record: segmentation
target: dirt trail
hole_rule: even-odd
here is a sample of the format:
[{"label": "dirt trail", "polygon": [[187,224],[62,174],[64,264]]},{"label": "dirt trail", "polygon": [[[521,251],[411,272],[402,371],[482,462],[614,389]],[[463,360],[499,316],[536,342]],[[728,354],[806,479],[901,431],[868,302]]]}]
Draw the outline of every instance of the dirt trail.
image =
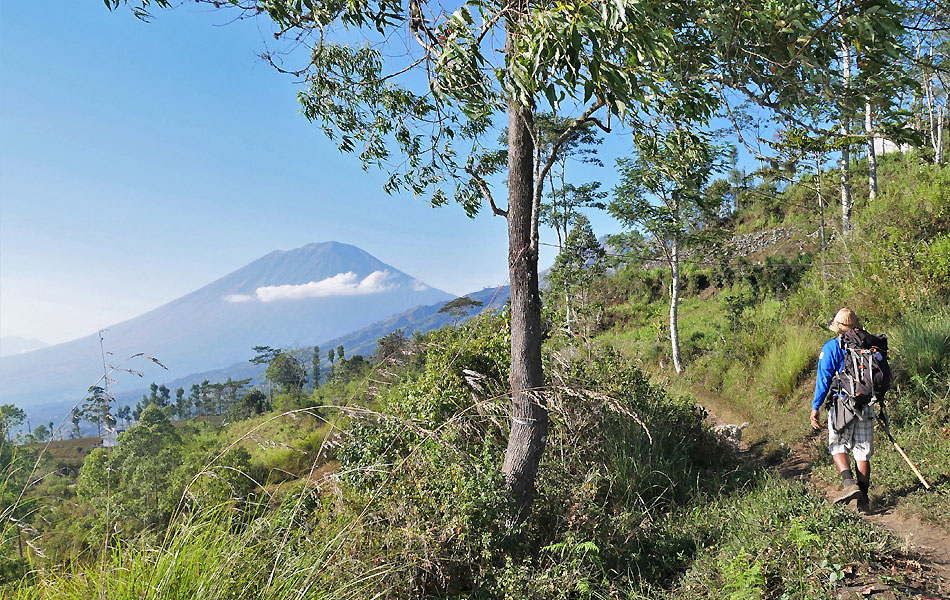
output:
[{"label": "dirt trail", "polygon": [[[873,507],[870,514],[860,514],[861,518],[887,530],[903,541],[902,551],[918,560],[927,578],[927,588],[929,592],[950,596],[950,533],[901,510],[893,507]],[[816,435],[792,447],[788,458],[774,468],[786,479],[797,479],[808,483],[830,500],[840,489],[836,486],[823,484],[811,478],[811,466],[826,448],[823,435]],[[853,502],[848,505],[849,509],[856,512],[856,506]]]},{"label": "dirt trail", "polygon": [[[923,521],[914,515],[908,514],[895,507],[875,507],[870,514],[860,514],[861,518],[886,530],[904,542],[901,550],[915,567],[919,566],[913,576],[907,578],[909,586],[863,585],[853,590],[843,589],[838,598],[896,598],[901,597],[950,599],[950,532]],[[791,447],[787,458],[773,468],[784,478],[803,481],[826,496],[829,500],[839,489],[835,486],[824,485],[811,477],[812,466],[826,448],[823,435],[817,434]],[[708,414],[708,420],[714,424],[736,422],[725,419],[733,416],[722,400],[703,390],[697,397]],[[740,451],[748,451],[748,446],[740,443]],[[850,510],[857,512],[853,501],[849,506]]]}]

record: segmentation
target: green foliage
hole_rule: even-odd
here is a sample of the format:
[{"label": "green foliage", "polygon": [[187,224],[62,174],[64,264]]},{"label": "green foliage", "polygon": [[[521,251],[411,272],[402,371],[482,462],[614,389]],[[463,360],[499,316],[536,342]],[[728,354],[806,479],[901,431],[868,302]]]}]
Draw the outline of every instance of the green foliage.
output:
[{"label": "green foliage", "polygon": [[836,587],[841,584],[840,566],[860,562],[889,548],[889,539],[879,531],[866,527],[852,514],[816,495],[809,493],[799,484],[790,484],[771,477],[761,477],[743,494],[722,496],[683,514],[683,526],[692,531],[706,551],[693,564],[677,586],[674,597],[778,598],[783,597],[801,599],[834,597]]},{"label": "green foliage", "polygon": [[249,496],[256,486],[255,480],[251,476],[251,455],[243,446],[236,446],[222,453],[215,447],[193,451],[191,455],[185,457],[186,472],[195,472],[188,486],[189,497],[193,500],[209,506],[225,505],[242,502]]},{"label": "green foliage", "polygon": [[[794,487],[762,478],[719,453],[703,424],[704,415],[690,399],[672,397],[630,362],[610,351],[594,352],[591,360],[562,356],[545,393],[552,421],[535,497],[534,518],[513,527],[500,473],[508,420],[504,391],[508,356],[507,315],[487,315],[422,336],[416,342],[425,360],[376,395],[374,410],[348,405],[349,420],[317,428],[308,415],[258,416],[233,425],[226,436],[182,426],[175,432],[154,406],[144,412],[142,422],[122,435],[112,458],[161,438],[163,448],[178,448],[182,473],[187,473],[189,510],[177,515],[164,536],[114,537],[102,560],[83,565],[81,578],[56,570],[39,570],[36,582],[22,581],[12,597],[65,599],[107,596],[118,599],[183,597],[284,599],[306,592],[315,598],[464,596],[555,599],[690,596],[696,581],[719,597],[754,598],[804,590],[813,596],[828,592],[834,566],[871,556],[881,548],[879,540],[835,509]],[[81,493],[108,477],[109,454],[99,449],[83,465]],[[321,479],[317,472],[328,440],[340,439],[338,477]],[[274,440],[271,448],[245,445],[251,436]],[[814,535],[837,540],[833,547],[811,540]],[[219,448],[244,439],[222,457]],[[112,496],[116,503],[123,484],[116,481]],[[267,485],[258,489],[247,475]]]},{"label": "green foliage", "polygon": [[267,364],[277,356],[281,352],[280,349],[275,348],[265,345],[260,345],[252,347],[252,349],[255,353],[255,357],[248,361],[255,364]]},{"label": "green foliage", "polygon": [[603,274],[605,267],[604,263],[605,251],[594,235],[589,221],[584,215],[580,214],[574,219],[573,225],[566,239],[563,250],[557,256],[549,276],[549,282],[553,289],[563,291],[590,283],[597,276]]},{"label": "green foliage", "polygon": [[399,359],[401,355],[407,351],[409,347],[410,339],[406,334],[406,330],[404,329],[398,329],[378,339],[376,349],[374,353],[374,359],[379,362],[389,359],[394,361]]},{"label": "green foliage", "polygon": [[231,408],[231,413],[234,418],[239,419],[246,419],[252,416],[261,414],[270,410],[271,406],[266,394],[260,390],[254,389],[244,394],[239,402]]},{"label": "green foliage", "polygon": [[[81,578],[52,572],[34,586],[24,582],[12,590],[12,597],[24,600],[47,598],[71,599],[105,597],[121,600],[196,598],[207,600],[267,599],[280,600],[298,597],[301,589],[309,590],[308,597],[325,598],[331,596],[317,576],[336,568],[333,535],[347,532],[345,524],[333,521],[316,524],[303,520],[302,514],[313,509],[313,497],[304,492],[289,496],[277,509],[271,519],[261,519],[248,526],[220,508],[209,508],[192,518],[177,523],[173,533],[161,544],[145,539],[115,545],[102,561],[85,567]],[[361,578],[335,590],[334,598],[360,598],[377,576],[370,568]],[[318,545],[311,541],[326,540]]]},{"label": "green foliage", "polygon": [[[327,405],[311,413],[255,415],[223,430],[207,424],[171,424],[163,411],[150,407],[111,451],[95,450],[83,464],[76,498],[68,477],[48,474],[39,485],[52,510],[33,503],[19,508],[24,516],[37,507],[49,527],[37,541],[52,557],[44,564],[34,555],[34,577],[4,590],[20,598],[269,598],[311,597],[633,598],[819,598],[836,596],[846,566],[877,562],[891,548],[887,538],[802,488],[744,468],[719,452],[694,402],[652,383],[638,365],[650,366],[650,351],[664,342],[664,273],[635,266],[590,283],[590,294],[614,306],[611,342],[637,353],[630,361],[609,350],[564,344],[545,356],[551,426],[535,494],[533,518],[512,526],[501,467],[508,425],[509,324],[507,314],[487,315],[409,341],[401,335],[380,365],[393,373],[374,375],[372,390],[338,377],[354,364],[357,379],[369,366],[340,355],[334,378],[308,398],[286,396],[286,403]],[[944,296],[928,271],[940,216],[940,189],[912,201],[912,193],[880,201],[898,211],[873,217],[901,223],[902,230],[850,243],[851,264],[823,278],[817,266],[793,281],[776,277],[766,265],[739,265],[730,273],[686,268],[681,320],[684,350],[695,358],[692,380],[732,396],[736,408],[802,421],[801,414],[767,400],[808,395],[808,378],[819,344],[831,335],[822,325],[838,306],[854,301],[869,328],[891,335],[897,386],[888,396],[896,436],[928,476],[941,482],[949,463],[946,347],[950,331]],[[939,524],[950,519],[944,495],[918,493],[914,479],[895,452],[880,451],[875,458],[874,501],[909,506]],[[0,465],[12,466],[0,488],[0,506],[6,511],[29,457],[0,442]],[[24,571],[7,528],[0,539],[0,568],[14,578]],[[113,526],[106,554],[61,570],[58,564],[102,543],[106,530],[103,514]],[[909,248],[923,249],[908,269],[863,263],[879,252],[888,261]],[[885,223],[868,216],[857,219],[868,231]],[[709,282],[720,287],[719,294],[696,296]],[[186,510],[174,515],[183,496]],[[257,408],[259,394],[245,402]]]},{"label": "green foliage", "polygon": [[492,390],[502,391],[510,359],[507,332],[507,313],[496,315],[486,313],[466,322],[456,331],[452,328],[446,328],[427,334],[424,344],[426,355],[425,365],[421,372],[409,375],[393,386],[379,402],[382,406],[381,413],[355,423],[338,455],[343,470],[351,481],[358,485],[374,485],[380,481],[379,465],[391,464],[407,454],[420,437],[419,427],[435,428],[453,414],[463,414],[473,408],[472,388],[466,381],[465,370],[477,373]]},{"label": "green foliage", "polygon": [[7,404],[0,405],[0,440],[11,441],[13,436],[13,430],[20,426],[26,419],[26,413],[20,408],[12,404]]},{"label": "green foliage", "polygon": [[[950,420],[950,384],[945,383],[937,396],[920,389],[901,389],[890,392],[887,403],[888,414],[892,420],[891,432],[934,488],[930,491],[924,490],[919,481],[900,455],[887,445],[886,438],[878,438],[880,451],[875,451],[872,500],[882,506],[899,507],[905,512],[912,512],[940,528],[950,521],[950,503],[943,490],[950,475],[950,444],[946,428]],[[838,475],[833,468],[823,471],[825,481],[837,481]]]},{"label": "green foliage", "polygon": [[752,563],[752,558],[743,546],[731,561],[722,561],[719,566],[724,582],[723,591],[727,593],[729,600],[759,600],[765,597],[766,582],[763,572],[763,565],[761,560],[756,560]]},{"label": "green foliage", "polygon": [[[102,436],[102,425],[111,426],[115,425],[115,418],[110,414],[111,406],[111,402],[115,400],[112,395],[106,390],[99,386],[91,386],[88,391],[88,395],[83,401],[79,409],[79,415],[84,419],[96,425],[97,429],[97,436]],[[164,392],[162,398],[167,398],[168,389],[163,385],[162,388]]]},{"label": "green foliage", "polygon": [[744,317],[747,310],[755,306],[755,295],[752,287],[747,284],[734,286],[723,294],[723,299],[729,320],[730,327],[732,331],[738,331],[742,329],[745,322]]},{"label": "green foliage", "polygon": [[879,330],[899,320],[902,314],[915,307],[946,304],[950,296],[950,288],[946,283],[931,279],[931,270],[940,268],[940,259],[931,254],[931,247],[944,243],[939,240],[950,227],[950,166],[936,167],[921,164],[910,156],[900,156],[887,161],[881,168],[882,194],[856,216],[856,231],[847,244],[833,244],[829,249],[829,262],[842,263],[809,270],[790,299],[790,306],[801,322],[818,324],[825,321],[841,306],[847,305],[858,313],[869,330]]},{"label": "green foliage", "polygon": [[438,313],[447,313],[459,318],[466,315],[472,309],[482,306],[482,302],[470,299],[466,296],[462,296],[446,303],[439,309]]},{"label": "green foliage", "polygon": [[[0,436],[0,593],[4,584],[14,581],[26,575],[29,567],[28,561],[17,553],[22,547],[20,524],[29,516],[32,506],[17,502],[22,488],[28,481],[30,461],[34,457],[29,453],[9,442],[5,436]],[[0,406],[0,411],[6,412],[9,418],[16,417],[18,409],[13,404]]]},{"label": "green foliage", "polygon": [[320,357],[320,350],[319,346],[315,346],[311,354],[311,383],[313,388],[315,389],[319,387],[322,374],[321,372]]},{"label": "green foliage", "polygon": [[938,289],[948,287],[950,280],[950,233],[946,233],[934,239],[927,247],[926,253],[921,258],[921,265],[923,273],[929,280],[930,285]]},{"label": "green foliage", "polygon": [[[551,392],[551,437],[536,495],[535,519],[513,529],[501,489],[500,457],[504,450],[504,432],[492,417],[501,415],[492,399],[485,400],[481,412],[463,409],[414,427],[412,441],[396,436],[406,449],[397,462],[374,461],[385,474],[382,485],[330,487],[317,494],[304,485],[236,514],[209,505],[175,524],[166,540],[144,538],[115,545],[102,562],[85,566],[83,578],[43,571],[36,583],[22,582],[12,597],[64,599],[107,595],[116,599],[181,597],[282,599],[296,596],[302,588],[315,598],[448,596],[562,598],[692,596],[695,581],[730,598],[772,597],[801,589],[818,596],[833,589],[830,576],[837,565],[864,559],[881,548],[880,542],[843,513],[794,487],[735,470],[718,458],[692,402],[671,398],[616,354],[605,353],[591,361],[573,360]],[[426,357],[444,366],[473,335],[482,338],[463,363],[478,359],[478,347],[494,352],[488,332],[466,331],[443,330],[430,338]],[[384,414],[395,420],[405,401],[397,395],[383,405]],[[817,535],[835,537],[833,546],[816,541]]]},{"label": "green foliage", "polygon": [[280,389],[282,393],[300,393],[307,380],[306,371],[300,361],[294,356],[287,352],[279,352],[269,361],[265,373],[266,378]]},{"label": "green foliage", "polygon": [[80,473],[77,488],[79,498],[90,504],[106,519],[113,519],[116,524],[133,532],[166,525],[179,504],[185,483],[182,471],[182,440],[163,411],[151,404],[143,412],[138,423],[120,436],[114,450],[96,449],[87,458]]},{"label": "green foliage", "polygon": [[[617,160],[622,182],[614,189],[613,198],[608,206],[609,213],[627,230],[643,228],[656,240],[659,247],[664,249],[665,259],[672,264],[673,258],[666,249],[672,243],[687,245],[698,237],[703,224],[718,215],[720,208],[715,197],[705,193],[704,189],[717,166],[715,151],[706,136],[680,129],[664,134],[654,131],[636,136],[636,157]],[[713,205],[707,204],[710,199],[716,201]]]},{"label": "green foliage", "polygon": [[[659,581],[671,576],[676,566],[655,564],[649,557],[659,550],[650,537],[656,530],[646,525],[702,490],[719,488],[721,478],[698,475],[720,465],[702,425],[702,416],[689,400],[669,398],[631,365],[612,353],[595,356],[594,361],[575,360],[559,376],[549,400],[553,423],[536,494],[534,518],[521,528],[511,529],[499,468],[505,440],[503,396],[495,397],[493,391],[502,389],[507,347],[497,325],[506,323],[501,317],[480,317],[455,332],[449,329],[428,335],[425,372],[391,388],[377,413],[355,423],[338,455],[345,480],[356,490],[373,498],[366,518],[377,525],[371,535],[347,540],[348,553],[387,566],[387,589],[416,594],[451,594],[470,589],[489,596],[557,598],[594,595],[639,585],[625,565],[637,560],[642,574]],[[417,568],[412,558],[423,551],[433,566]]]},{"label": "green foliage", "polygon": [[597,324],[601,309],[590,292],[593,281],[604,273],[606,269],[604,249],[594,235],[588,219],[579,213],[574,220],[574,224],[548,275],[549,291],[547,308],[557,305],[564,307],[564,328],[570,334],[573,328],[578,329],[589,339]]},{"label": "green foliage", "polygon": [[718,287],[741,286],[744,295],[743,305],[750,305],[754,300],[774,297],[782,299],[786,298],[801,279],[808,271],[808,267],[816,258],[810,253],[801,253],[791,259],[776,257],[768,257],[762,262],[754,264],[744,257],[740,257],[729,263],[718,265],[710,274],[710,281]]},{"label": "green foliage", "polygon": [[[950,325],[945,308],[950,298],[943,282],[933,280],[931,266],[944,258],[930,251],[944,242],[950,211],[946,182],[948,168],[923,165],[911,156],[885,156],[880,169],[882,192],[874,202],[856,211],[856,232],[846,246],[834,241],[825,256],[801,254],[802,267],[788,273],[795,276],[776,285],[767,266],[746,263],[712,269],[710,279],[720,292],[703,300],[686,298],[681,313],[684,340],[694,338],[692,367],[681,387],[715,395],[711,399],[733,412],[735,422],[747,420],[766,430],[759,446],[768,449],[806,433],[801,409],[813,390],[813,366],[821,343],[833,336],[825,324],[841,305],[855,308],[867,330],[889,336],[894,384],[886,399],[894,433],[915,460],[924,463],[925,474],[932,482],[946,476],[950,446],[946,432],[950,409],[950,375],[947,362]],[[946,521],[949,505],[944,496],[923,493],[898,454],[889,451],[885,440],[883,449],[875,455],[875,484],[887,505],[900,504],[937,523]],[[664,340],[656,321],[663,316],[658,303],[620,297],[626,302],[612,309],[625,317],[605,340],[642,359],[649,369],[668,358],[657,346]],[[612,285],[640,290],[653,277],[649,271],[619,273]]]}]

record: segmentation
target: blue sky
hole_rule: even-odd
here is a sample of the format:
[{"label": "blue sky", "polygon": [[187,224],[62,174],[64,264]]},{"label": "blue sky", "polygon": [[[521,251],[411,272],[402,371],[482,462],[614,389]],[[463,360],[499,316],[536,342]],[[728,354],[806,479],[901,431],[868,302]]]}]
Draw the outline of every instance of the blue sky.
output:
[{"label": "blue sky", "polygon": [[[108,12],[100,0],[58,1],[5,2],[0,10],[0,317],[0,334],[38,338],[50,344],[66,341],[139,314],[189,292],[273,250],[332,240],[353,244],[428,284],[458,294],[506,282],[506,224],[487,212],[470,221],[456,205],[433,210],[421,199],[382,192],[383,172],[364,172],[355,157],[342,154],[298,113],[295,82],[258,59],[270,34],[265,20],[228,23],[228,16],[187,5],[157,13],[152,23],[139,22],[126,10]],[[608,166],[628,142],[621,136],[605,146],[604,161]],[[604,215],[591,215],[597,236],[617,229]],[[609,189],[614,176],[607,166],[601,178]],[[550,248],[542,254],[542,268],[554,261]],[[554,242],[551,230],[542,232],[542,241]]]}]

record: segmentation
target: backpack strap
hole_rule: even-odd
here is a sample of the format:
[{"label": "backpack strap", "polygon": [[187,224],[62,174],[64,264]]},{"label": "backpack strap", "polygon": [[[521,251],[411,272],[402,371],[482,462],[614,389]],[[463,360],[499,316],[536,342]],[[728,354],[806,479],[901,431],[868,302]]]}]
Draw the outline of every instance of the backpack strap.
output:
[{"label": "backpack strap", "polygon": [[[850,390],[845,390],[845,398],[839,398],[848,408],[854,415],[857,420],[864,421],[863,410],[858,410],[854,403],[854,399],[856,391],[856,382],[853,377],[844,372],[838,372],[847,377],[850,386]],[[858,353],[846,343],[843,334],[839,338],[839,342],[843,352],[845,361],[850,359],[853,367],[854,374],[860,373]]]},{"label": "backpack strap", "polygon": [[[868,356],[868,366],[871,382],[871,390],[872,396],[871,400],[869,404],[874,404],[878,403],[878,399],[876,387],[874,383],[873,360],[875,352],[879,352],[879,350],[872,349]],[[879,372],[883,370],[879,368]]]}]

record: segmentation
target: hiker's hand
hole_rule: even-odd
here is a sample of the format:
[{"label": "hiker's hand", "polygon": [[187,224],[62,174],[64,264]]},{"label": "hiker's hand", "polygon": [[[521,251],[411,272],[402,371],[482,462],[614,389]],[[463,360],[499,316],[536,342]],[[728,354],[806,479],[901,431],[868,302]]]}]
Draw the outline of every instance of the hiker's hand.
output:
[{"label": "hiker's hand", "polygon": [[810,419],[813,429],[818,430],[822,427],[821,426],[818,420],[819,411],[815,409],[812,409]]}]

